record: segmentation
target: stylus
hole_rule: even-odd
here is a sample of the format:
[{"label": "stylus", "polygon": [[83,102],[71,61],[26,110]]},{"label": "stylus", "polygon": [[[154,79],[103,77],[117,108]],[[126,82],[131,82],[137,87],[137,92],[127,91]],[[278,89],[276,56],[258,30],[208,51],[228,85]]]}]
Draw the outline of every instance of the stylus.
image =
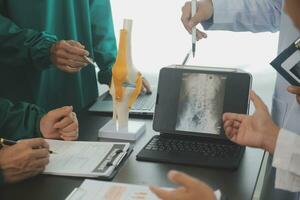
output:
[{"label": "stylus", "polygon": [[[192,47],[193,57],[195,57],[196,47],[196,39],[197,41],[196,34],[196,27],[195,25],[192,29]],[[194,17],[196,13],[197,7],[197,0],[192,0],[191,5],[191,16]]]},{"label": "stylus", "polygon": [[189,50],[182,63],[182,65],[186,65],[187,61],[188,62],[190,55],[192,51],[193,50]]}]

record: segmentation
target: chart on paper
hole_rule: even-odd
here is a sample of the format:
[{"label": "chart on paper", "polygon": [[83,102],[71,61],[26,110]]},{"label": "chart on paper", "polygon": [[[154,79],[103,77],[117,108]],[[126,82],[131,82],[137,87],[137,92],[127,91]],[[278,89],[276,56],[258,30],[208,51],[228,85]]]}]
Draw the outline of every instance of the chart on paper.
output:
[{"label": "chart on paper", "polygon": [[147,186],[143,186],[126,184],[106,182],[93,180],[85,180],[80,187],[75,189],[67,198],[67,200],[159,200],[149,189]]}]

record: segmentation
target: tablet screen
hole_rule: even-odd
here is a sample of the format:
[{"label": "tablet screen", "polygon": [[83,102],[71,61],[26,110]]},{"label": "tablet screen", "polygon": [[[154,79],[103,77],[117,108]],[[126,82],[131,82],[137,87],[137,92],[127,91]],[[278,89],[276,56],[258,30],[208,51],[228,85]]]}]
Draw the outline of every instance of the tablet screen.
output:
[{"label": "tablet screen", "polygon": [[223,75],[215,74],[182,73],[181,83],[178,104],[177,113],[176,130],[179,131],[195,132],[195,133],[199,132],[211,134],[220,134],[222,125],[222,118],[224,99],[226,81],[227,77]]},{"label": "tablet screen", "polygon": [[248,110],[249,98],[249,92],[251,85],[251,75],[244,72],[199,70],[182,68],[173,68],[164,68],[160,71],[155,110],[153,124],[154,130],[163,133],[173,133],[182,135],[185,134],[210,137],[225,138],[222,120],[223,113],[228,112],[241,113],[246,114]]}]

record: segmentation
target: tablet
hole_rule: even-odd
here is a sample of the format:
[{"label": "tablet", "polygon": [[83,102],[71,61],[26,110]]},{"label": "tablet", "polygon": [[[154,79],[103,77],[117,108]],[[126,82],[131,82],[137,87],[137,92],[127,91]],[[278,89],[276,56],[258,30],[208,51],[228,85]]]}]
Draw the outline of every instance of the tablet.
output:
[{"label": "tablet", "polygon": [[160,72],[153,125],[153,129],[161,133],[188,135],[192,135],[208,137],[224,139],[226,138],[223,127],[222,118],[223,113],[228,112],[247,114],[249,105],[249,92],[251,88],[252,79],[252,75],[241,70],[236,69],[204,67],[182,66],[176,65],[162,68]]}]

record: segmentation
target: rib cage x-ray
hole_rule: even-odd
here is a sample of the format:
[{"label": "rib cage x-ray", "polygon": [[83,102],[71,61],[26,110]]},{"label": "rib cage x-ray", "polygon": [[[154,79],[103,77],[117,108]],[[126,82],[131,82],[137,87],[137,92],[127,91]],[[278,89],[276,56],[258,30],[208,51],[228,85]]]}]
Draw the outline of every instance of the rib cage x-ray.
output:
[{"label": "rib cage x-ray", "polygon": [[196,132],[203,133],[216,134],[220,134],[221,127],[222,123],[222,118],[224,99],[225,91],[226,77],[221,75],[209,74],[187,73],[183,73],[182,80],[180,92],[177,117],[176,130],[181,131]]}]

